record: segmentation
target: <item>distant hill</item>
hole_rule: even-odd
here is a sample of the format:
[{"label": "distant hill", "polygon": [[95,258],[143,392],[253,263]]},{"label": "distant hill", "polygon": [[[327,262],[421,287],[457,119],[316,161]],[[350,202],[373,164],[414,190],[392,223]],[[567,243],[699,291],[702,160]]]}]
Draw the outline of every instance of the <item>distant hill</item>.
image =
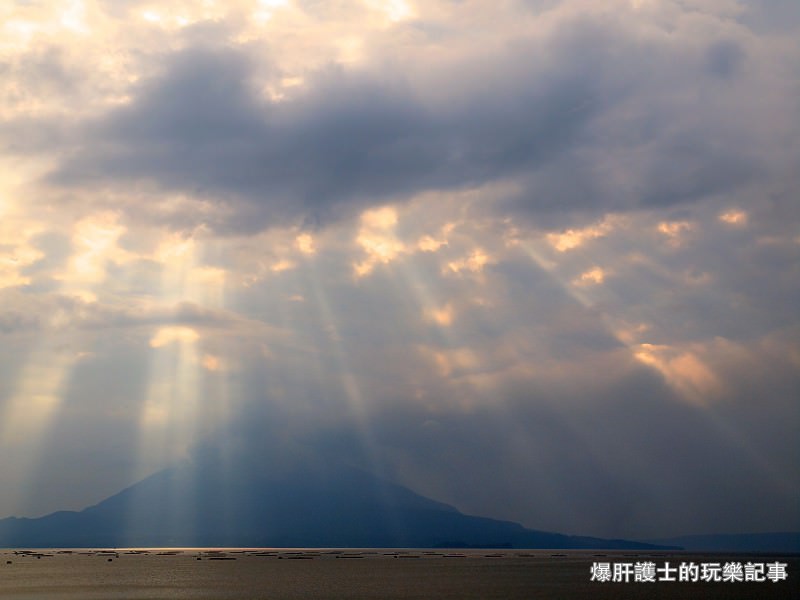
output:
[{"label": "distant hill", "polygon": [[775,553],[800,553],[800,532],[777,532],[773,533],[735,534],[703,535],[697,535],[651,540],[649,543],[680,546],[689,551],[742,552]]},{"label": "distant hill", "polygon": [[526,529],[517,523],[465,515],[452,507],[421,496],[406,488],[380,479],[357,469],[337,463],[299,462],[288,468],[249,468],[233,472],[220,468],[185,465],[160,472],[81,512],[58,512],[39,518],[9,518],[0,520],[0,547],[419,547],[482,547],[642,549],[659,547],[648,543],[563,535]]}]

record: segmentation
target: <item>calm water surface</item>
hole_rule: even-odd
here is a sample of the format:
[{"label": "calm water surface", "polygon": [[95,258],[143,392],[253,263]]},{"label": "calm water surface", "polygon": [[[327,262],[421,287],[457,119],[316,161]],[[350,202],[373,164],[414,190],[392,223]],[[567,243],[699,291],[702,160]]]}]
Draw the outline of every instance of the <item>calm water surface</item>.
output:
[{"label": "calm water surface", "polygon": [[[673,598],[691,599],[720,598],[800,598],[798,579],[800,557],[575,551],[469,550],[343,550],[229,549],[213,551],[207,549],[90,551],[89,550],[51,550],[36,551],[0,550],[0,596],[3,600],[180,599],[272,599],[448,599]],[[779,582],[705,583],[601,583],[589,581],[592,562],[625,562],[654,561],[660,567],[663,563],[749,561],[787,563],[788,580]]]}]

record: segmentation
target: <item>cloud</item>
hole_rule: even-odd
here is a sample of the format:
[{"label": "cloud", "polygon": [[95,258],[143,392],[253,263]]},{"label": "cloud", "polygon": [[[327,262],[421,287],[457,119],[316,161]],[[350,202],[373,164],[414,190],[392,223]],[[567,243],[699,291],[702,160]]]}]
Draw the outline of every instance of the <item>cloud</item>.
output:
[{"label": "cloud", "polygon": [[[561,151],[599,108],[598,81],[578,65],[531,63],[527,69],[521,61],[541,48],[533,43],[520,43],[506,51],[493,51],[478,69],[495,73],[488,82],[461,79],[442,97],[431,99],[430,89],[419,89],[405,76],[388,79],[376,71],[326,66],[304,75],[304,85],[281,100],[270,100],[257,90],[265,75],[256,71],[253,53],[203,45],[165,55],[163,72],[136,85],[131,102],[81,126],[76,149],[48,179],[55,184],[77,184],[91,182],[153,182],[157,187],[235,203],[236,218],[250,217],[238,227],[257,227],[300,219],[326,222],[342,210],[346,215],[375,201],[397,199],[424,190],[468,187],[533,169]],[[448,77],[471,66],[466,62],[436,66],[423,75],[426,79]]]},{"label": "cloud", "polygon": [[[299,86],[287,88],[275,99],[263,91],[286,76],[253,48],[224,46],[207,42],[161,53],[159,72],[133,84],[130,102],[80,124],[72,140],[73,150],[47,178],[54,185],[138,185],[149,191],[134,210],[153,215],[151,196],[159,190],[210,200],[217,210],[203,216],[184,211],[179,218],[189,223],[202,219],[215,228],[249,231],[291,223],[328,223],[382,202],[404,200],[426,190],[460,190],[505,180],[517,181],[519,189],[505,209],[551,219],[576,212],[591,213],[694,202],[727,193],[766,176],[764,160],[777,149],[741,142],[758,134],[763,111],[750,101],[752,83],[764,78],[744,69],[744,61],[769,61],[763,47],[751,58],[752,34],[709,13],[697,13],[691,24],[667,15],[657,24],[631,10],[614,17],[601,11],[579,10],[569,3],[548,12],[503,44],[488,44],[481,54],[438,57],[399,70],[395,63],[418,55],[406,45],[376,48],[376,59],[351,67],[331,63],[303,71]],[[422,35],[421,48],[435,48],[434,34]],[[705,31],[712,42],[700,44],[691,27]]]}]

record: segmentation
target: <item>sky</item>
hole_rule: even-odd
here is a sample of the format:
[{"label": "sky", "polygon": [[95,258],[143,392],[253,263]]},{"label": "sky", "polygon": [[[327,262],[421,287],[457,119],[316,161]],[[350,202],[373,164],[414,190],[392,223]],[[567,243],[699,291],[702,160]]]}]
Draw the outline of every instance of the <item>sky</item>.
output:
[{"label": "sky", "polygon": [[297,446],[353,464],[470,514],[513,520],[531,528],[586,535],[645,538],[704,533],[800,530],[800,21],[796,0],[230,0],[6,0],[0,14],[0,518],[82,509],[169,465],[213,452],[277,464]]}]

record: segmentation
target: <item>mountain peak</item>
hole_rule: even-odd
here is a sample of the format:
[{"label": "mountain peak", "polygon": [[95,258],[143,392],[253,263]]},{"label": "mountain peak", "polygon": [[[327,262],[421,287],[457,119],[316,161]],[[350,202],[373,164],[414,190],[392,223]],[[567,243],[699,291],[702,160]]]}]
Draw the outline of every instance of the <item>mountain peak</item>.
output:
[{"label": "mountain peak", "polygon": [[0,545],[12,546],[67,547],[96,546],[115,547],[158,546],[321,547],[430,547],[452,545],[482,547],[615,548],[653,547],[635,542],[575,537],[529,530],[516,523],[465,515],[453,507],[422,496],[409,489],[341,463],[296,459],[288,463],[256,465],[252,463],[229,470],[207,461],[189,462],[157,473],[81,512],[62,512],[31,520],[7,519],[0,522]]}]

